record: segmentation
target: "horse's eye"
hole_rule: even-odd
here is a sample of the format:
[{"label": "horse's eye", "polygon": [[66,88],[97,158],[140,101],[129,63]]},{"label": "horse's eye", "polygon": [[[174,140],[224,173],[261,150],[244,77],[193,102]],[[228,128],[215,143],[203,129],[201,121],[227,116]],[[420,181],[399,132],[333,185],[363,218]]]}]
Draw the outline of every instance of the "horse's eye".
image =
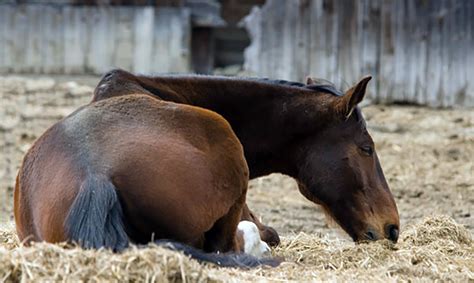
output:
[{"label": "horse's eye", "polygon": [[363,146],[359,148],[367,155],[370,156],[373,154],[373,147],[371,146]]}]

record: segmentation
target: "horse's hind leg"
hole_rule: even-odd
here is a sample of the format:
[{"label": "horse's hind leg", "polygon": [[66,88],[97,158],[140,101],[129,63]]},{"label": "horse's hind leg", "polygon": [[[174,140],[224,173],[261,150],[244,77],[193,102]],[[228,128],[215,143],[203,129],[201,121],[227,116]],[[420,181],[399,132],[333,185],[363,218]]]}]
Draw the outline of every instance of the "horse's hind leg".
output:
[{"label": "horse's hind leg", "polygon": [[232,251],[239,252],[241,248],[237,246],[236,237],[237,227],[240,221],[243,207],[245,203],[246,194],[244,192],[242,195],[234,204],[230,209],[227,214],[220,218],[214,225],[205,235],[204,250],[207,252],[225,252]]}]

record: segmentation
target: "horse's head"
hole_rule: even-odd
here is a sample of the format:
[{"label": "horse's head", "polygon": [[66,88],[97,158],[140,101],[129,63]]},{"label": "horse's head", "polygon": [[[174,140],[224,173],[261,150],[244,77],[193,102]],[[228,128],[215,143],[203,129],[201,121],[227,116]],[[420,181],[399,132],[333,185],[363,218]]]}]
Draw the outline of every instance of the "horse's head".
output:
[{"label": "horse's head", "polygon": [[298,160],[299,165],[297,169],[299,189],[307,198],[321,205],[326,211],[355,241],[366,240],[375,240],[387,238],[395,242],[398,238],[399,232],[399,217],[396,205],[387,183],[376,153],[373,141],[366,128],[365,122],[357,105],[363,99],[367,84],[372,77],[366,77],[343,95],[334,97],[330,105],[334,117],[322,129],[311,135],[298,145]]}]

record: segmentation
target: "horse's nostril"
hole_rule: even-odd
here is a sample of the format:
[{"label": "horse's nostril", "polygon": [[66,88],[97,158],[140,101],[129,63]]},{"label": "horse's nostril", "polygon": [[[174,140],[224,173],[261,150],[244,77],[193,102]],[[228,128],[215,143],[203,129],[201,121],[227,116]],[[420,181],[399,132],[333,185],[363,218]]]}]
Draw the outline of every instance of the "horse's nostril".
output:
[{"label": "horse's nostril", "polygon": [[367,239],[371,241],[375,241],[376,240],[376,236],[374,232],[369,230],[366,234]]},{"label": "horse's nostril", "polygon": [[399,235],[399,229],[397,225],[388,225],[387,228],[387,233],[388,239],[389,239],[394,242],[397,242]]}]

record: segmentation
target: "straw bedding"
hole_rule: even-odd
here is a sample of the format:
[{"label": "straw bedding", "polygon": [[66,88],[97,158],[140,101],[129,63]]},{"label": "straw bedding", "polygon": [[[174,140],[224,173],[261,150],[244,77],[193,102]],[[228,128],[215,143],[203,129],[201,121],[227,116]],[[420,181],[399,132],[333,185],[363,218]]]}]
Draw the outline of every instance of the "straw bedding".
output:
[{"label": "straw bedding", "polygon": [[20,245],[12,228],[2,228],[0,232],[0,280],[11,282],[27,280],[38,281],[46,280],[63,281],[89,280],[96,281],[148,281],[152,282],[185,281],[195,282],[210,281],[282,281],[290,280],[301,281],[322,280],[391,281],[400,280],[431,281],[435,280],[450,281],[474,281],[474,242],[469,231],[447,216],[437,216],[428,218],[403,230],[399,243],[395,244],[385,241],[370,243],[355,244],[318,235],[310,235],[302,233],[284,237],[281,246],[273,250],[274,256],[284,257],[285,261],[277,268],[260,268],[252,270],[242,270],[219,268],[209,265],[202,265],[178,253],[154,246],[143,248],[132,247],[122,254],[114,254],[106,250],[96,251],[58,245],[39,243],[27,248]]},{"label": "straw bedding", "polygon": [[[274,174],[251,181],[247,199],[249,206],[265,223],[277,229],[282,235],[282,245],[273,251],[275,256],[285,257],[286,261],[279,267],[272,269],[265,268],[243,271],[199,264],[179,254],[156,247],[141,249],[133,248],[122,254],[113,254],[107,251],[89,251],[58,245],[38,244],[29,248],[19,246],[12,225],[0,229],[0,281],[121,281],[218,281],[379,281],[441,281],[474,282],[474,253],[472,235],[474,231],[474,161],[474,111],[470,109],[432,109],[417,107],[377,105],[363,108],[364,113],[387,179],[398,205],[402,231],[399,243],[395,245],[385,242],[355,245],[342,234],[335,237],[335,230],[327,226],[323,212],[299,194],[295,181],[282,175]],[[90,100],[92,90],[99,78],[58,77],[47,78],[0,77],[0,221],[11,223],[13,214],[11,205],[14,181],[22,157],[35,139],[56,121]],[[440,214],[445,215],[428,218],[423,217]]]}]

